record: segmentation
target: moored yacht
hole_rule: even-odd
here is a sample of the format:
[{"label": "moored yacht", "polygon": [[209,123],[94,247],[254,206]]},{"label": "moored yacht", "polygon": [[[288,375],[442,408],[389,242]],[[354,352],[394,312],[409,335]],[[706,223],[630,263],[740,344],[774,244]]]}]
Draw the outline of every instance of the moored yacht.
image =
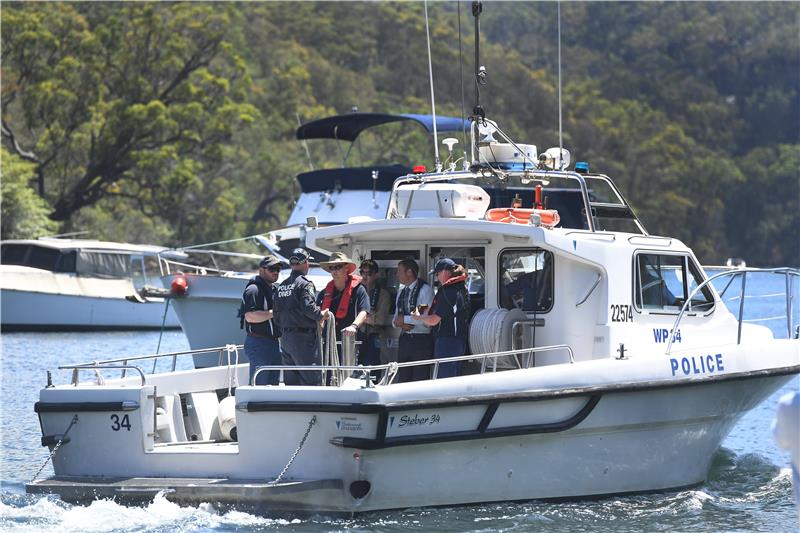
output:
[{"label": "moored yacht", "polygon": [[[37,330],[41,331],[107,329],[151,329],[179,327],[177,317],[166,305],[164,288],[160,279],[159,258],[179,259],[183,256],[162,247],[80,239],[43,238],[34,240],[8,240],[2,242],[0,253],[0,303],[2,307],[0,318],[3,330]],[[149,286],[151,293],[162,292],[162,296],[156,296],[144,301],[139,298],[139,291]]]}]

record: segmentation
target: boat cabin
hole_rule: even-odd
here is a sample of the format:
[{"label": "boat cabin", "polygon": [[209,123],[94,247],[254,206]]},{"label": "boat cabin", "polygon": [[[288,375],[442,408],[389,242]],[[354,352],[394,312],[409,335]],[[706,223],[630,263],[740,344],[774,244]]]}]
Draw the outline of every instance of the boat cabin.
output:
[{"label": "boat cabin", "polygon": [[136,289],[140,289],[146,285],[161,286],[159,260],[159,254],[165,254],[173,259],[184,258],[185,254],[172,252],[162,247],[76,239],[43,238],[36,240],[8,240],[0,244],[0,264],[19,267],[14,269],[4,268],[6,276],[17,272],[29,275],[35,273],[112,280],[131,280]]},{"label": "boat cabin", "polygon": [[[496,201],[480,185],[482,175],[468,172],[446,173],[400,179],[395,185],[385,219],[310,230],[306,237],[309,246],[344,252],[358,262],[369,257],[380,265],[384,282],[395,295],[401,288],[394,277],[398,261],[411,258],[419,264],[422,278],[436,286],[433,267],[438,259],[448,256],[467,270],[472,315],[468,350],[474,354],[541,346],[563,346],[568,348],[533,354],[535,366],[618,356],[638,351],[664,351],[670,338],[679,344],[692,328],[707,324],[715,311],[712,289],[705,288],[694,295],[680,332],[668,333],[688,296],[706,278],[691,250],[678,240],[649,235],[609,178],[591,174],[527,171],[508,174],[506,188],[510,201],[506,207],[491,207]],[[500,361],[500,367],[517,368],[523,364],[519,356]]]}]

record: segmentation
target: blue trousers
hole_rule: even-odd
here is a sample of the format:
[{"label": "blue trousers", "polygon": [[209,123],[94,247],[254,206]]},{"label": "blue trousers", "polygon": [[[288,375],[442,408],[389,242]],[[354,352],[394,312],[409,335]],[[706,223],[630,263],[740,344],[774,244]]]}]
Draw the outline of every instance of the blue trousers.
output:
[{"label": "blue trousers", "polygon": [[[438,337],[435,342],[434,357],[439,358],[452,357],[465,355],[466,347],[466,343],[464,339],[453,337]],[[440,364],[439,367],[437,377],[440,378],[454,377],[460,375],[461,361]]]},{"label": "blue trousers", "polygon": [[[275,339],[256,337],[247,335],[244,344],[245,353],[250,362],[250,368],[248,384],[252,384],[258,366],[281,365],[282,363],[279,341]],[[256,385],[277,385],[279,373],[276,369],[259,373]]]}]

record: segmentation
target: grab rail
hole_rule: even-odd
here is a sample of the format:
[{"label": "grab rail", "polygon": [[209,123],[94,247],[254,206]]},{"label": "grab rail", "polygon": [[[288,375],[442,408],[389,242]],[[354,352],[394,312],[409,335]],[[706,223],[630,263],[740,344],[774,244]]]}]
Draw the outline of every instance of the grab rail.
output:
[{"label": "grab rail", "polygon": [[[570,363],[574,363],[574,353],[568,345],[551,345],[553,346],[532,347],[498,352],[479,354],[473,354],[400,363],[394,362],[378,365],[272,365],[258,366],[250,384],[255,385],[257,376],[263,371],[279,370],[279,383],[284,383],[284,370],[303,371],[319,371],[323,372],[332,371],[361,372],[364,379],[369,383],[368,377],[371,371],[385,370],[387,372],[378,384],[385,385],[391,384],[396,376],[399,368],[434,365],[434,369],[431,380],[437,379],[439,367],[442,364],[467,360],[482,359],[481,374],[485,373],[488,359],[495,359],[506,356],[526,353],[565,350],[569,353]],[[525,368],[530,368],[533,358],[527,357]],[[496,371],[495,364],[492,371]]]},{"label": "grab rail", "polygon": [[79,370],[90,370],[111,369],[126,369],[136,370],[140,375],[142,387],[146,384],[146,380],[144,372],[138,367],[131,365],[120,365],[98,366],[72,365],[65,365],[57,367],[60,370],[73,369],[73,375],[71,383],[75,386],[77,386],[79,382],[78,377]]},{"label": "grab rail", "polygon": [[[218,366],[222,366],[224,354],[227,352],[228,346],[223,347],[218,347],[186,351],[170,352],[165,353],[134,356],[69,365],[65,365],[57,367],[60,371],[69,369],[78,370],[83,370],[90,369],[94,370],[111,369],[122,369],[121,378],[126,378],[128,370],[136,370],[142,377],[142,384],[145,385],[145,372],[137,366],[129,365],[129,362],[134,361],[153,360],[153,371],[149,373],[154,375],[158,359],[172,357],[171,373],[176,371],[177,357],[189,355],[192,356],[200,354],[218,352]],[[73,374],[73,384],[77,385],[75,372]],[[243,345],[227,345],[234,346],[238,349],[243,349]]]},{"label": "grab rail", "polygon": [[[800,270],[788,267],[767,269],[751,268],[738,268],[726,271],[713,275],[698,285],[689,295],[676,318],[671,331],[678,331],[678,327],[686,311],[691,309],[691,304],[693,296],[716,279],[727,276],[732,277],[720,294],[720,301],[736,276],[742,276],[742,285],[740,291],[739,300],[737,336],[737,345],[741,344],[741,340],[747,273],[768,273],[783,274],[785,278],[786,294],[786,316],[788,337],[792,339],[793,313],[793,295],[794,277],[800,277]],[[670,355],[674,338],[671,334],[670,336],[665,354]]]}]

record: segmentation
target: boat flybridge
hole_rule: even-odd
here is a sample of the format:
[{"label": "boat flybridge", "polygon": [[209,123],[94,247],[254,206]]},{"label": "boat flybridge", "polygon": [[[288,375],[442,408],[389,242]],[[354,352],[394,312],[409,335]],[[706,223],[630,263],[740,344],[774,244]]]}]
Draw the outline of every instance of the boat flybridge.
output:
[{"label": "boat flybridge", "polygon": [[[221,367],[175,371],[176,353],[62,366],[72,372],[71,383],[43,388],[35,408],[41,422],[42,444],[50,448],[55,476],[28,484],[29,493],[56,493],[70,502],[108,496],[123,501],[143,501],[164,490],[168,500],[192,504],[207,502],[269,512],[303,511],[347,513],[407,507],[550,498],[569,498],[671,489],[703,483],[719,445],[741,416],[800,373],[800,347],[790,303],[785,339],[760,325],[743,321],[743,307],[729,312],[689,248],[675,238],[650,235],[610,179],[579,164],[571,172],[561,149],[537,153],[535,146],[488,141],[476,148],[475,163],[465,170],[448,161],[434,172],[402,176],[393,185],[386,218],[308,230],[305,241],[311,246],[376,260],[385,272],[410,257],[428,274],[438,258],[447,256],[466,267],[472,309],[468,353],[464,357],[363,367],[355,365],[348,348],[342,361],[329,345],[320,371],[327,386],[253,386],[247,382],[248,366],[235,363],[235,345],[220,353]],[[489,196],[481,185],[488,180],[496,187],[525,192],[502,207],[489,208]],[[396,383],[397,369],[406,365],[425,365],[431,370],[430,380]],[[440,363],[458,359],[468,362],[461,376],[438,378]],[[169,371],[147,374],[143,365],[158,357],[173,362]],[[781,269],[790,287],[799,272]],[[746,278],[752,268],[735,271]]]}]

